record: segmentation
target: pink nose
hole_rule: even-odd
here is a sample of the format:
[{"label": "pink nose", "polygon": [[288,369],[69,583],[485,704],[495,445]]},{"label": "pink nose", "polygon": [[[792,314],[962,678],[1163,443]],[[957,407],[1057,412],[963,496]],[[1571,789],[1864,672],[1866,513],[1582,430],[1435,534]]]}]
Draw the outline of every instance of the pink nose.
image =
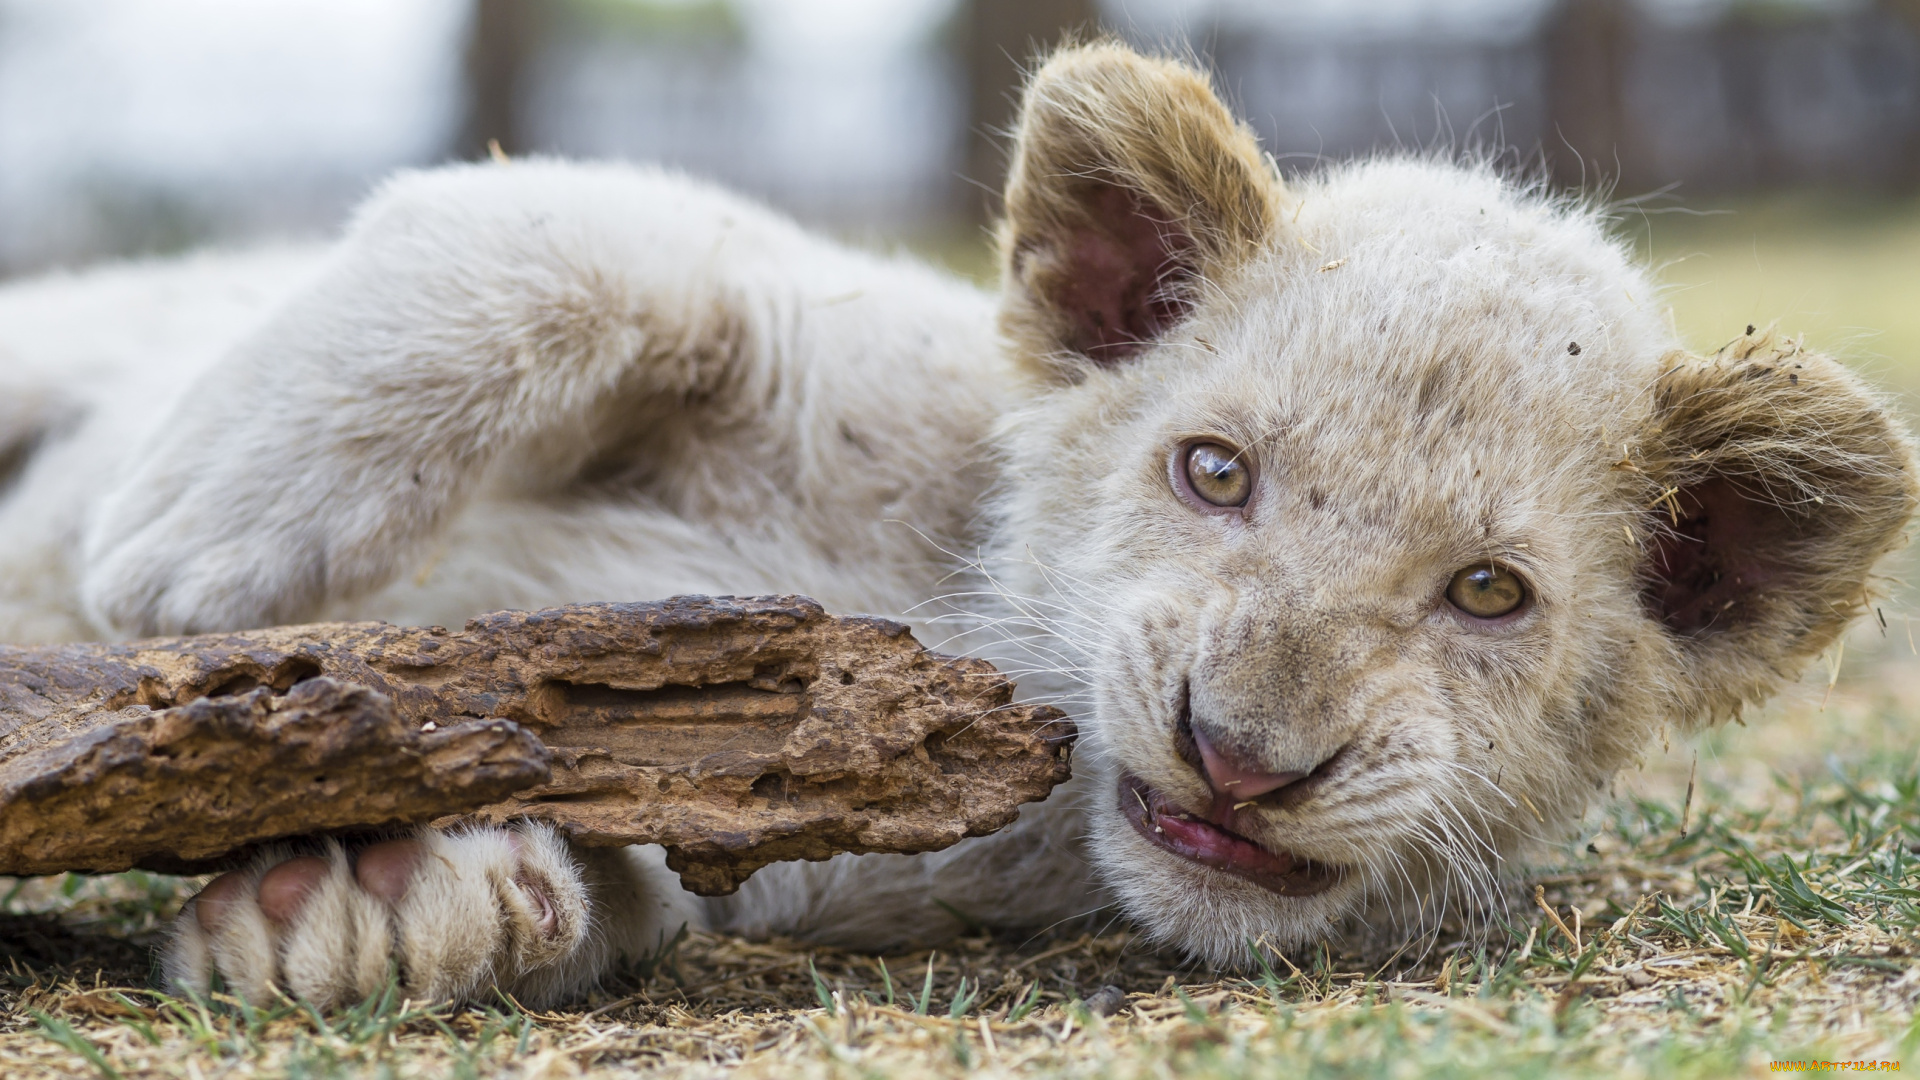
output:
[{"label": "pink nose", "polygon": [[1262,795],[1280,789],[1305,777],[1305,772],[1269,773],[1252,769],[1219,752],[1196,725],[1193,733],[1204,767],[1206,777],[1216,796],[1228,799],[1235,803],[1257,798]]}]

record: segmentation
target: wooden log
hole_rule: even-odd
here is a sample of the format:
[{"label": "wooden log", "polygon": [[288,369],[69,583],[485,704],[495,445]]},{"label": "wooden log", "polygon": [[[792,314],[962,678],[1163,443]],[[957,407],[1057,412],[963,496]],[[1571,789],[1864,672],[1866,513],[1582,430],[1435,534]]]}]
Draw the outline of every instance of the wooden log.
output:
[{"label": "wooden log", "polygon": [[543,819],[585,845],[662,844],[685,885],[703,895],[725,894],[766,863],[852,852],[928,852],[1001,827],[1067,777],[1072,727],[1054,708],[1012,704],[1012,684],[985,662],[927,653],[902,625],[873,617],[833,617],[808,598],[683,598],[654,603],[600,604],[482,616],[460,632],[374,623],[325,624],[122,644],[0,647],[0,874],[113,871],[138,866],[175,872],[211,868],[264,841],[324,832],[373,831],[415,821]]}]

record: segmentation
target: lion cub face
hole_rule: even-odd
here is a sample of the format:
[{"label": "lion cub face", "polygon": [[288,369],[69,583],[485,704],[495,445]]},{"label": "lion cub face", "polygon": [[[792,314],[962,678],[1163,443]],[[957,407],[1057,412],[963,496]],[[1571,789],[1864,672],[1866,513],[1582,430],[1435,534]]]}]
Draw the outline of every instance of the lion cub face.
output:
[{"label": "lion cub face", "polygon": [[1870,568],[1895,542],[1915,503],[1909,446],[1881,409],[1838,365],[1769,339],[1745,337],[1709,361],[1677,354],[1651,288],[1592,215],[1513,188],[1487,172],[1405,160],[1349,167],[1287,192],[1194,73],[1107,45],[1058,55],[1030,88],[1007,200],[1004,327],[1030,367],[1032,399],[1004,428],[1007,486],[999,524],[1009,586],[1060,641],[1052,663],[1081,682],[1082,767],[1096,773],[1094,847],[1105,877],[1147,929],[1220,963],[1244,959],[1250,938],[1297,943],[1369,912],[1412,923],[1495,901],[1501,863],[1563,824],[1665,724],[1715,718],[1761,697],[1831,641],[1860,605]]}]

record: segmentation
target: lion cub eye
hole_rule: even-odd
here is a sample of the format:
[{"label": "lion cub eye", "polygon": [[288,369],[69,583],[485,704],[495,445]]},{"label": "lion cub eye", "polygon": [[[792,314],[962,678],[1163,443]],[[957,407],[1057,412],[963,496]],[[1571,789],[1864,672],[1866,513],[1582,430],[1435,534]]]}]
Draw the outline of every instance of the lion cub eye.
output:
[{"label": "lion cub eye", "polygon": [[1447,599],[1457,608],[1469,615],[1484,619],[1498,618],[1517,610],[1527,597],[1525,587],[1517,576],[1503,567],[1481,565],[1460,570],[1452,579],[1447,590]]},{"label": "lion cub eye", "polygon": [[1187,447],[1184,457],[1185,476],[1192,492],[1205,502],[1218,507],[1237,507],[1246,503],[1252,491],[1252,475],[1240,452],[1220,443],[1200,442]]}]

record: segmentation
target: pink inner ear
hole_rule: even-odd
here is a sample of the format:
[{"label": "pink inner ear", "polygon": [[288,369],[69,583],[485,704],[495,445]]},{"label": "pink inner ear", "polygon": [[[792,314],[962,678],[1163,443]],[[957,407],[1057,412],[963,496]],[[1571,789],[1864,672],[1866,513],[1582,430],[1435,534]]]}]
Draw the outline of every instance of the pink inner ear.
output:
[{"label": "pink inner ear", "polygon": [[1114,363],[1150,342],[1187,312],[1189,305],[1178,293],[1178,286],[1192,275],[1192,238],[1137,194],[1114,185],[1097,185],[1086,204],[1094,223],[1069,234],[1063,249],[1065,276],[1051,300],[1069,321],[1067,346],[1099,362]]},{"label": "pink inner ear", "polygon": [[1683,489],[1676,496],[1680,518],[1676,525],[1666,520],[1650,551],[1651,578],[1643,595],[1650,611],[1675,632],[1694,634],[1734,629],[1750,617],[1750,601],[1760,590],[1776,585],[1788,568],[1782,560],[1793,540],[1792,521],[1785,511],[1748,496],[1726,480],[1714,479]]}]

